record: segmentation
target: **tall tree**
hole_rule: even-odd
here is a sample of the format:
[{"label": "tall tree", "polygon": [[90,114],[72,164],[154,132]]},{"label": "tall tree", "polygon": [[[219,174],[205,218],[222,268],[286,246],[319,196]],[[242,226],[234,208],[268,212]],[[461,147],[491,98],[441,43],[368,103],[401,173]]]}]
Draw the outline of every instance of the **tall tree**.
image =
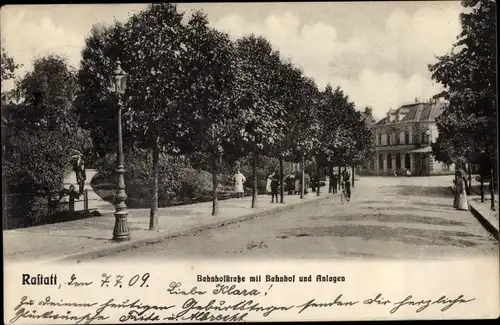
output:
[{"label": "tall tree", "polygon": [[[15,63],[14,58],[10,57],[5,49],[2,46],[1,51],[1,79],[2,83],[7,80],[14,79],[15,77],[15,71],[19,69],[21,65]],[[1,102],[3,107],[7,103],[12,92],[10,91],[5,91],[2,86],[1,98]]]},{"label": "tall tree", "polygon": [[293,150],[294,146],[292,139],[300,122],[297,118],[297,113],[300,108],[300,91],[303,84],[302,71],[293,65],[289,59],[280,64],[279,77],[275,85],[276,95],[284,112],[284,124],[282,128],[282,136],[278,142],[274,143],[270,150],[267,152],[271,155],[279,158],[280,192],[280,202],[284,204],[284,160],[294,160]]},{"label": "tall tree", "polygon": [[281,62],[279,53],[273,49],[270,43],[265,38],[252,35],[237,40],[234,59],[237,82],[234,91],[234,98],[238,113],[236,128],[239,132],[235,134],[235,142],[253,155],[253,171],[252,208],[255,207],[257,192],[257,176],[256,171],[259,155],[263,154],[265,150],[281,139],[284,122],[284,112],[276,96],[275,88],[277,80],[279,67]]},{"label": "tall tree", "polygon": [[180,140],[185,138],[185,134],[188,130],[187,121],[183,120],[182,107],[182,91],[180,86],[186,77],[184,62],[188,51],[184,41],[185,27],[182,23],[183,15],[177,11],[176,5],[167,3],[163,4],[151,4],[147,9],[130,17],[124,27],[124,52],[120,54],[123,67],[130,75],[128,90],[129,95],[126,104],[129,108],[125,117],[135,143],[143,148],[151,150],[153,165],[152,201],[150,217],[150,230],[155,229],[158,223],[158,189],[159,159],[162,152],[167,154],[174,155],[189,151],[189,144]]},{"label": "tall tree", "polygon": [[[123,57],[125,37],[122,23],[115,22],[112,26],[97,24],[92,27],[90,34],[85,41],[78,77],[79,90],[75,102],[79,118],[80,125],[91,132],[95,150],[99,157],[111,152],[115,152],[117,144],[117,118],[116,99],[110,92],[110,79],[114,66],[114,62]],[[124,150],[134,147],[126,142],[131,139],[127,127],[123,129]]]},{"label": "tall tree", "polygon": [[186,77],[181,86],[183,92],[183,107],[184,121],[189,122],[187,126],[190,131],[186,134],[193,145],[195,151],[204,152],[210,154],[213,188],[213,198],[212,215],[216,215],[218,211],[217,177],[219,157],[229,150],[229,140],[235,131],[235,122],[239,112],[231,106],[233,91],[236,82],[233,64],[233,45],[228,36],[211,28],[205,15],[200,12],[195,12],[187,23],[186,38],[186,52],[184,67],[186,71]]},{"label": "tall tree", "polygon": [[294,111],[295,127],[294,131],[290,139],[293,144],[292,155],[294,162],[300,163],[301,184],[301,198],[303,198],[305,190],[305,164],[308,157],[315,157],[318,151],[320,141],[319,137],[321,129],[321,124],[318,115],[318,110],[320,97],[319,91],[313,79],[303,76],[302,75],[300,88],[297,93],[299,100],[298,105],[298,109]]},{"label": "tall tree", "polygon": [[[443,97],[449,102],[438,122],[439,135],[437,142],[443,142],[441,146],[435,146],[435,148],[443,147],[455,137],[462,135],[466,138],[476,140],[473,147],[470,147],[471,141],[466,141],[461,144],[455,142],[456,146],[454,150],[455,155],[465,153],[470,156],[480,156],[496,166],[496,147],[497,135],[491,130],[496,130],[496,22],[496,2],[489,0],[464,0],[461,5],[471,9],[461,15],[462,32],[457,36],[458,40],[453,46],[449,53],[437,58],[437,62],[429,66],[433,79],[444,85],[445,89],[435,97]],[[438,156],[440,152],[435,152]]]},{"label": "tall tree", "polygon": [[34,60],[33,69],[16,83],[16,90],[20,98],[20,103],[12,105],[6,115],[8,122],[5,130],[5,178],[10,192],[23,193],[29,200],[25,203],[27,207],[31,207],[32,200],[37,196],[47,197],[56,193],[60,190],[65,172],[70,165],[71,155],[75,149],[83,153],[91,146],[89,134],[78,127],[73,102],[76,91],[76,78],[73,69],[69,67],[65,60],[53,55]]}]

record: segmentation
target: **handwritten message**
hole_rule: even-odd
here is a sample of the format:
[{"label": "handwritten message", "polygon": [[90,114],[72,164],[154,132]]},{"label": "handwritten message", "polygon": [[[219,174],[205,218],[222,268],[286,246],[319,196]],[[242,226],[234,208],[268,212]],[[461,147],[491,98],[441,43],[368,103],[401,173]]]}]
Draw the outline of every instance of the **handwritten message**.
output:
[{"label": "handwritten message", "polygon": [[[463,294],[451,295],[426,296],[407,294],[400,296],[391,296],[382,292],[373,295],[359,294],[352,296],[333,286],[328,287],[328,292],[319,298],[310,291],[295,297],[287,297],[286,302],[280,295],[281,289],[288,286],[295,286],[307,281],[329,282],[345,281],[345,277],[335,277],[306,276],[301,279],[294,276],[275,277],[268,275],[263,275],[259,282],[255,276],[251,282],[250,277],[196,276],[196,286],[173,280],[161,281],[160,294],[148,295],[153,285],[152,276],[147,272],[129,275],[104,273],[97,279],[84,278],[74,274],[58,283],[54,280],[51,285],[57,289],[42,297],[36,297],[36,289],[32,295],[27,294],[19,297],[8,323],[28,323],[34,320],[44,321],[56,320],[79,324],[122,322],[210,321],[239,322],[266,318],[272,315],[294,316],[317,312],[320,309],[351,309],[355,312],[356,308],[381,308],[388,316],[403,312],[422,313],[432,309],[442,312],[473,302],[475,298]],[[57,292],[62,288],[92,288],[100,290],[99,299],[87,299],[75,292],[70,295]],[[135,288],[134,294],[129,290],[125,292],[126,298],[115,296],[116,290]]]}]

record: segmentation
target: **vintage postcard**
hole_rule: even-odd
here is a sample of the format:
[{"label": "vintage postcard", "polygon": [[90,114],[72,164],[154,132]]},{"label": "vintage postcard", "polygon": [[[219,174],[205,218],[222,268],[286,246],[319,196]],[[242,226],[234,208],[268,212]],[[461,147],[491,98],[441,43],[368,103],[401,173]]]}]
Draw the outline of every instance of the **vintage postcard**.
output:
[{"label": "vintage postcard", "polygon": [[500,308],[498,187],[496,2],[489,0],[371,2],[170,3],[47,5],[10,5],[1,7],[2,93],[2,198],[4,273],[4,323],[9,324],[89,324],[197,322],[404,320],[498,318]]}]

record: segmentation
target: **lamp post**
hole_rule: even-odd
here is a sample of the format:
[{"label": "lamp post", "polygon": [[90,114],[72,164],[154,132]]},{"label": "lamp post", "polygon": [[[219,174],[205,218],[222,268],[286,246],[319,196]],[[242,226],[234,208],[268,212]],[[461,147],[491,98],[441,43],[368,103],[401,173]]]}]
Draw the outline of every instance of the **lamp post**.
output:
[{"label": "lamp post", "polygon": [[130,233],[127,220],[128,214],[126,203],[127,196],[125,190],[125,186],[124,175],[125,171],[124,166],[123,143],[122,138],[122,97],[126,90],[128,75],[122,70],[119,59],[115,64],[115,68],[110,79],[111,91],[115,93],[118,97],[118,144],[117,167],[116,172],[118,175],[117,193],[116,193],[114,202],[115,208],[115,224],[113,234],[113,240],[118,242],[130,240]]}]

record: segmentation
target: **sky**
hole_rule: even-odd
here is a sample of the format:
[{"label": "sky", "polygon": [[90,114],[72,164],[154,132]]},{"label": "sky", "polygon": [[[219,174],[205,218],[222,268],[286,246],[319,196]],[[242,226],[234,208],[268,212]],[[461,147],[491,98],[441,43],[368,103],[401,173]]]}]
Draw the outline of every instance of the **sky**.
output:
[{"label": "sky", "polygon": [[[427,100],[441,89],[439,84],[433,83],[427,64],[436,62],[435,56],[447,54],[460,31],[459,15],[463,10],[459,1],[440,1],[378,2],[241,3],[199,3],[179,4],[178,9],[187,15],[194,10],[205,11],[212,26],[227,33],[233,40],[252,33],[265,36],[284,58],[290,58],[295,64],[303,69],[305,75],[313,77],[321,89],[330,83],[334,88],[340,86],[359,111],[370,105],[377,120],[384,117],[386,112],[418,98]],[[92,26],[97,23],[111,24],[114,20],[125,21],[130,14],[146,8],[148,4],[92,4],[88,5],[11,5],[1,7],[1,30],[2,46],[15,61],[23,65],[17,76],[21,76],[30,69],[34,58],[50,54],[63,55],[73,67],[78,68],[82,49]],[[2,86],[11,87],[11,83]]]}]

